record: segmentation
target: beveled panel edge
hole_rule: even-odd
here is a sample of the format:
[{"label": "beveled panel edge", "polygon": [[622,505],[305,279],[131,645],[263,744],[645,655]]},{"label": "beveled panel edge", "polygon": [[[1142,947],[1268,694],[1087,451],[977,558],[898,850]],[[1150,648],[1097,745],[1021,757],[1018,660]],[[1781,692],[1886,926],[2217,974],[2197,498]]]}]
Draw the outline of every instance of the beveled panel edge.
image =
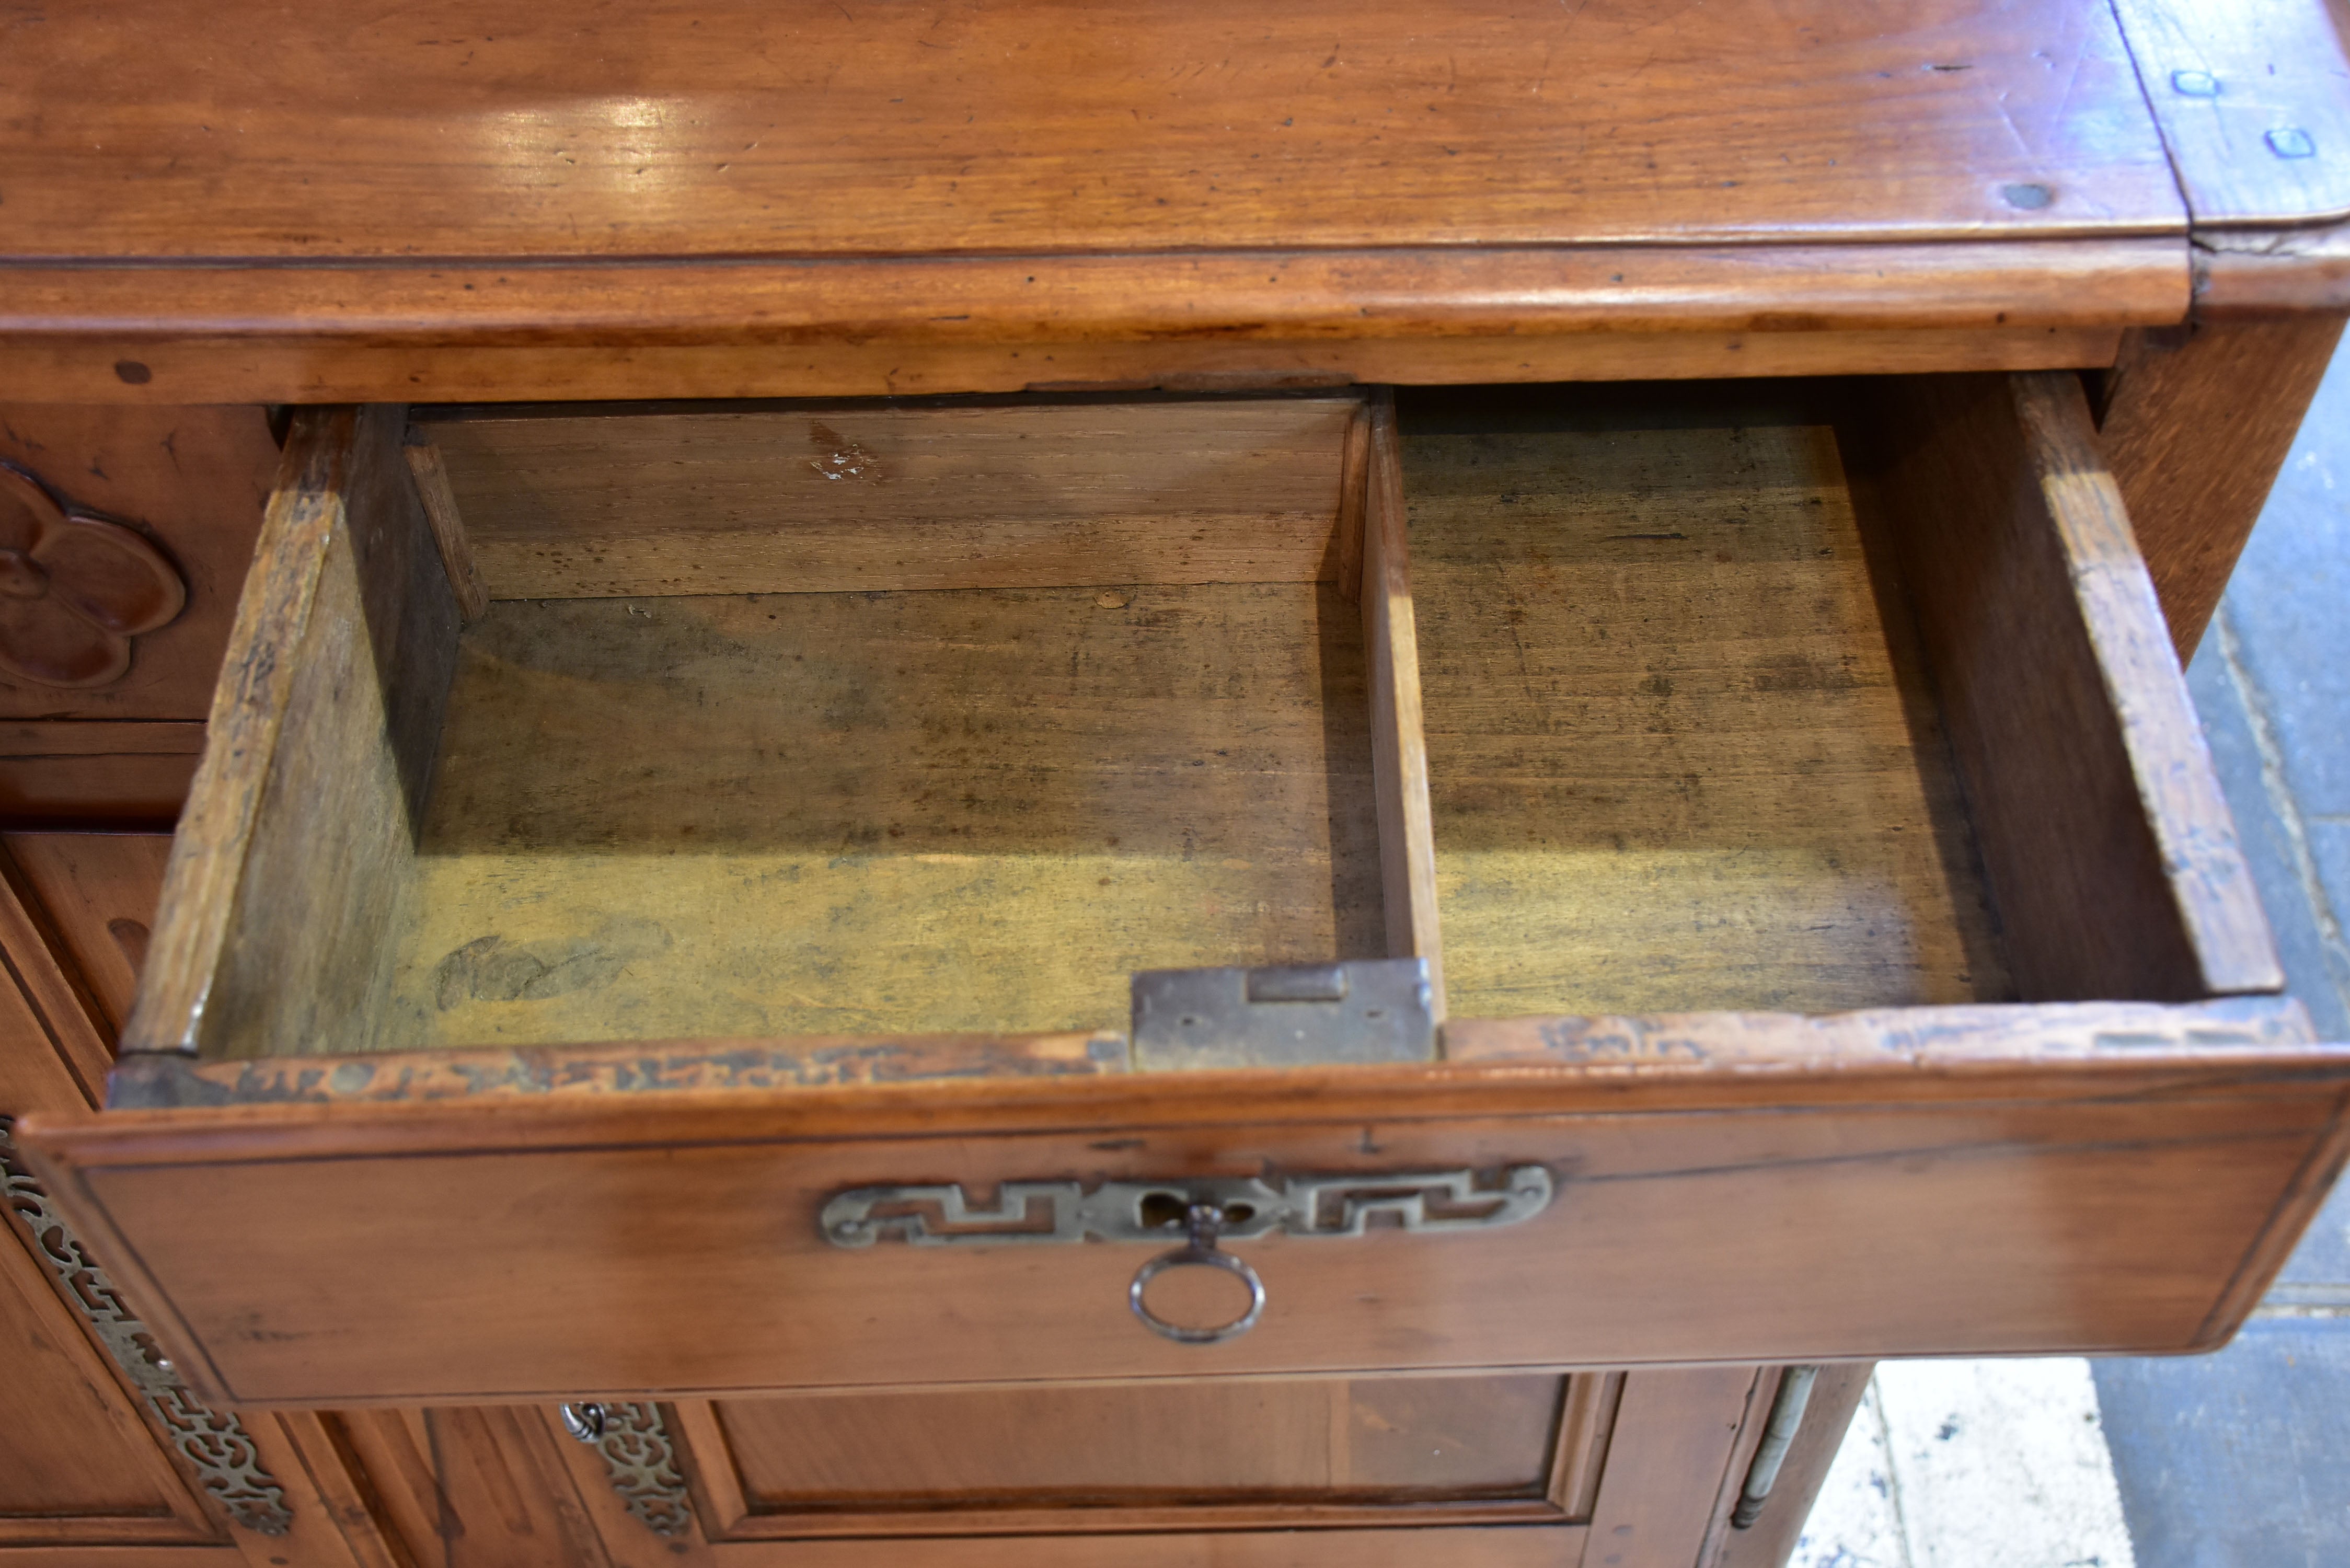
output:
[{"label": "beveled panel edge", "polygon": [[1477,337],[1182,338],[1140,341],[949,342],[841,339],[791,346],[727,343],[629,347],[579,340],[525,346],[435,346],[315,337],[13,337],[0,332],[0,376],[40,388],[49,402],[87,405],[219,403],[322,404],[413,400],[441,403],[869,398],[1035,393],[1245,392],[1331,389],[1363,384],[1426,385],[1882,375],[2106,368],[2117,358],[2123,326],[2000,326],[1958,328],[1576,331]]},{"label": "beveled panel edge", "polygon": [[1569,331],[1735,331],[2163,325],[2181,320],[2189,300],[2184,231],[2132,235],[1991,241],[1501,245],[812,259],[192,265],[0,262],[0,337],[308,338],[514,347],[583,342],[628,347],[884,338],[896,342],[1071,342],[1111,339],[1472,337]]},{"label": "beveled panel edge", "polygon": [[[2101,334],[2184,320],[2190,300],[2189,251],[2184,231],[2143,236],[2010,242],[1590,245],[563,265],[90,265],[0,263],[0,365],[50,402],[244,402],[868,396],[1082,388],[1330,384],[2020,368],[2022,346],[2047,334]],[[1758,339],[1675,370],[1700,346],[1690,336]],[[1996,368],[1978,346],[1962,363],[1950,338],[1981,334],[2006,347]],[[1925,336],[1930,354],[1838,334]],[[1524,374],[1490,362],[1513,344],[1534,357]],[[1628,359],[1621,340],[1650,340],[1663,368]],[[2073,343],[2047,364],[2105,363]],[[1769,362],[1752,370],[1711,361],[1740,352]]]}]

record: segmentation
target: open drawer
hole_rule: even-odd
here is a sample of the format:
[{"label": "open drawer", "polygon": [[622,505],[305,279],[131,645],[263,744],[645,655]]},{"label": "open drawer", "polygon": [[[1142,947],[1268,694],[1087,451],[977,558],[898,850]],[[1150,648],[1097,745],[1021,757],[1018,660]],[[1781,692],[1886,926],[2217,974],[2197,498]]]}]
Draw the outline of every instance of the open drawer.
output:
[{"label": "open drawer", "polygon": [[[2054,373],[1710,395],[1702,389],[1345,396],[560,410],[316,410],[296,414],[107,1115],[22,1128],[59,1202],[127,1278],[198,1383],[246,1406],[771,1390],[2210,1346],[2249,1311],[2338,1165],[2350,1051],[2315,1044],[2290,1002],[2077,381]],[[1129,1282],[1201,1208],[1265,1287],[1254,1326],[1205,1345],[1153,1336],[1129,1313]],[[1179,1327],[1232,1316],[1226,1267],[1169,1270],[1148,1300]]]}]

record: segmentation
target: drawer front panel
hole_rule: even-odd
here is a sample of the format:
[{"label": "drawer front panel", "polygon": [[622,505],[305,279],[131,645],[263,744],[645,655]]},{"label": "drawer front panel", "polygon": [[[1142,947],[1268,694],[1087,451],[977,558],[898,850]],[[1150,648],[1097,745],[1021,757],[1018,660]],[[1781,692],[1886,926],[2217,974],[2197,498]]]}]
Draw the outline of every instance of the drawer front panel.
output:
[{"label": "drawer front panel", "polygon": [[[467,1399],[1357,1369],[1801,1360],[1846,1355],[2180,1350],[2224,1337],[2331,1175],[2350,1054],[2333,1047],[2166,1050],[2138,1038],[2090,1061],[1769,1069],[1758,1062],[1648,1074],[1519,1063],[1062,1081],[1024,1094],[866,1089],[821,1094],[490,1099],[448,1106],[286,1106],[124,1115],[39,1138],[59,1190],[69,1190],[224,1397],[244,1403]],[[1145,1333],[1127,1310],[1127,1285],[1153,1243],[832,1245],[817,1214],[847,1189],[958,1182],[978,1205],[1002,1182],[1337,1172],[1497,1170],[1533,1162],[1552,1173],[1556,1196],[1540,1214],[1505,1227],[1234,1241],[1269,1296],[1258,1325],[1220,1345],[1177,1345]]]}]

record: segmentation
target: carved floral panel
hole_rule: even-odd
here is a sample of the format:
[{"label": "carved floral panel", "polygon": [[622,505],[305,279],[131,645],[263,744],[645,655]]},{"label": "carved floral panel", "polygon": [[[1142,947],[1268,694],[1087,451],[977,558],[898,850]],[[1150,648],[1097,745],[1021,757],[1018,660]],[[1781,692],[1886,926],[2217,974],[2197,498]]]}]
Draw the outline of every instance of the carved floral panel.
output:
[{"label": "carved floral panel", "polygon": [[66,689],[91,689],[111,684],[130,670],[133,639],[171,623],[186,605],[186,587],[178,568],[140,533],[120,523],[62,506],[35,477],[12,464],[0,463],[0,671],[37,684]]}]

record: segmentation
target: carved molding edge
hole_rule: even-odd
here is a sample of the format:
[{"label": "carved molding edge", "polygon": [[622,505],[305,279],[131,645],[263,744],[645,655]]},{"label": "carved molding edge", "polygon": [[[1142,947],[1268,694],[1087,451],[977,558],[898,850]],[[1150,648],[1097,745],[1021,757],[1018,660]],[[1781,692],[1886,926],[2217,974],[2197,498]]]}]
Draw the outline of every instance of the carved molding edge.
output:
[{"label": "carved molding edge", "polygon": [[693,1523],[690,1494],[677,1463],[677,1447],[654,1404],[639,1402],[579,1401],[565,1404],[559,1408],[565,1426],[577,1439],[596,1449],[607,1466],[611,1484],[632,1515],[659,1535],[673,1538],[690,1534]]},{"label": "carved molding edge", "polygon": [[0,1116],[0,1162],[8,1204],[22,1218],[35,1241],[35,1252],[58,1278],[70,1303],[80,1311],[98,1338],[159,1416],[178,1451],[197,1469],[203,1489],[219,1502],[235,1524],[261,1535],[282,1536],[291,1528],[292,1510],[282,1486],[263,1466],[252,1438],[235,1414],[210,1409],[180,1382],[149,1331],[59,1214],[15,1149],[12,1119]]}]

